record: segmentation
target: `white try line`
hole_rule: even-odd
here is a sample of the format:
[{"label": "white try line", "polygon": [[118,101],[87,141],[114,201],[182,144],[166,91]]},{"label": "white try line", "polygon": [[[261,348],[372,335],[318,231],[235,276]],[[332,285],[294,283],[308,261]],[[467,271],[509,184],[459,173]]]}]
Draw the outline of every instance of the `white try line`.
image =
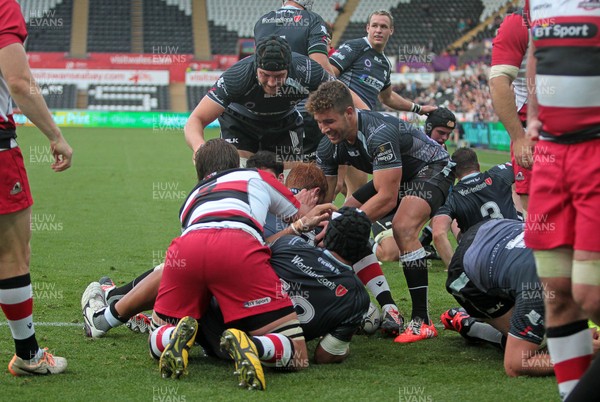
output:
[{"label": "white try line", "polygon": [[[34,326],[37,327],[83,327],[83,323],[78,323],[58,322],[34,322]],[[442,329],[444,328],[443,324],[435,324],[434,326],[438,329]],[[0,327],[7,326],[9,325],[5,322],[0,322]]]},{"label": "white try line", "polygon": [[[83,323],[79,323],[59,322],[34,322],[34,326],[37,327],[83,327]],[[4,326],[8,326],[8,322],[0,322],[0,327]]]}]

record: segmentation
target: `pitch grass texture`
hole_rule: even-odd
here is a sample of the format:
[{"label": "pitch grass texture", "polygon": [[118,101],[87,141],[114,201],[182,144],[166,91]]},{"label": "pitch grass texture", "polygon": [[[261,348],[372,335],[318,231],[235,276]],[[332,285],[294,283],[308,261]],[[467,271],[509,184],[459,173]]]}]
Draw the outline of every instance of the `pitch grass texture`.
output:
[{"label": "pitch grass texture", "polygon": [[[183,199],[196,182],[190,152],[180,131],[105,129],[65,129],[65,134],[75,151],[72,169],[59,174],[53,173],[46,158],[47,142],[35,129],[20,128],[18,137],[26,162],[34,196],[31,270],[34,287],[34,316],[39,342],[52,352],[67,358],[69,365],[66,374],[39,378],[13,378],[4,367],[0,376],[0,400],[37,401],[87,401],[91,400],[160,401],[264,400],[283,401],[341,400],[358,401],[559,401],[554,378],[508,378],[504,373],[501,353],[493,348],[468,346],[457,333],[439,330],[439,338],[402,346],[379,336],[356,336],[351,343],[351,355],[342,365],[312,366],[303,372],[286,374],[267,371],[267,391],[254,393],[238,388],[232,363],[203,357],[200,347],[191,351],[189,376],[179,381],[160,379],[157,363],[149,357],[146,336],[132,333],[124,327],[113,330],[105,338],[93,340],[83,336],[80,297],[87,284],[107,274],[122,285],[161,261],[171,240],[179,234],[178,212]],[[445,275],[441,262],[434,262],[430,271],[430,314],[439,326],[439,314],[456,304],[444,289]],[[410,302],[401,268],[395,263],[387,263],[383,267],[400,308],[409,315]],[[0,363],[7,365],[15,349],[3,317],[0,329]],[[483,169],[507,160],[508,154],[483,152],[479,153]],[[41,323],[68,323],[64,326],[48,326]],[[308,351],[312,355],[316,343],[310,342]],[[235,251],[233,244],[231,250],[223,250],[223,256]]]}]

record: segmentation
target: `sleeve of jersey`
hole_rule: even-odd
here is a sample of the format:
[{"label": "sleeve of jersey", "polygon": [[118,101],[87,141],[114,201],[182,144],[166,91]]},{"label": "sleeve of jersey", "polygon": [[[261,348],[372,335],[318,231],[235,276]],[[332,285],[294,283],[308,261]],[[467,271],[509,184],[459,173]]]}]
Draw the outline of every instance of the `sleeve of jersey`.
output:
[{"label": "sleeve of jersey", "polygon": [[309,32],[308,45],[308,54],[317,53],[328,54],[328,44],[331,39],[328,33],[326,26],[324,22],[321,18],[315,18],[312,24],[311,28]]},{"label": "sleeve of jersey", "polygon": [[509,162],[502,164],[493,167],[489,170],[490,175],[497,177],[508,186],[511,186],[514,182],[514,172],[512,164]]},{"label": "sleeve of jersey", "polygon": [[394,132],[393,128],[388,126],[382,129],[367,140],[369,149],[372,156],[373,164],[373,171],[394,168],[402,168],[401,152],[398,135],[398,133]]},{"label": "sleeve of jersey", "polygon": [[21,12],[19,4],[15,1],[4,1],[0,3],[0,49],[15,43],[23,44],[27,36],[27,31],[25,22]]},{"label": "sleeve of jersey", "polygon": [[527,50],[528,42],[528,31],[522,16],[518,14],[509,14],[504,20],[500,26],[497,34],[493,41],[492,58],[491,66],[504,65],[508,65],[516,67],[520,67]]},{"label": "sleeve of jersey", "polygon": [[355,60],[361,53],[354,47],[352,47],[348,42],[343,44],[333,53],[329,59],[330,63],[342,72],[350,68]]},{"label": "sleeve of jersey", "polygon": [[291,191],[276,179],[272,174],[259,170],[260,177],[267,185],[266,187],[271,199],[271,205],[268,212],[286,218],[295,215],[298,211],[300,204]]},{"label": "sleeve of jersey", "polygon": [[208,92],[207,96],[214,101],[223,107],[226,108],[230,103],[235,101],[236,94],[243,93],[243,87],[247,81],[247,64],[235,64],[222,74],[221,76]]},{"label": "sleeve of jersey", "polygon": [[334,146],[325,135],[321,140],[317,149],[316,157],[317,165],[320,169],[324,172],[325,176],[338,176],[338,164],[334,157]]},{"label": "sleeve of jersey", "polygon": [[452,219],[455,219],[455,215],[453,212],[454,191],[450,193],[444,204],[436,211],[435,216],[440,216],[444,215],[448,216]]},{"label": "sleeve of jersey", "polygon": [[321,83],[337,79],[332,75],[319,64],[311,59],[310,60],[310,71],[309,82],[305,84],[307,84],[309,91],[313,91],[317,90]]}]

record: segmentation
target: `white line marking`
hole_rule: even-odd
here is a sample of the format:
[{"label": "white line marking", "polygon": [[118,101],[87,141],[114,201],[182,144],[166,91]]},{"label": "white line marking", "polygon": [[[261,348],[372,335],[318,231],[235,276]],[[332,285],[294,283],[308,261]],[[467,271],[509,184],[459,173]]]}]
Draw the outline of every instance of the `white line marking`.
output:
[{"label": "white line marking", "polygon": [[[78,323],[58,322],[34,322],[34,326],[37,327],[83,327],[83,323]],[[4,326],[8,326],[8,323],[4,322],[0,322],[0,327]]]}]

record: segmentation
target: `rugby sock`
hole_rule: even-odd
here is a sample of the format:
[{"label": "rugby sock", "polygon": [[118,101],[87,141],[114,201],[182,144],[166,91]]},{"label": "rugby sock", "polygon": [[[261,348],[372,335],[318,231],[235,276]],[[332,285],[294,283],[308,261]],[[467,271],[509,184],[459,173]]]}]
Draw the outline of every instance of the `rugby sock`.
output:
[{"label": "rugby sock", "polygon": [[563,325],[547,328],[546,332],[548,347],[552,360],[561,398],[565,400],[589,366],[592,358],[592,335],[588,327],[587,320],[582,320]]},{"label": "rugby sock", "polygon": [[598,388],[598,378],[600,378],[600,359],[595,358],[590,367],[580,379],[576,387],[571,392],[565,402],[585,402],[594,400],[597,398]]},{"label": "rugby sock", "polygon": [[159,360],[165,348],[169,343],[172,332],[177,328],[173,325],[168,324],[160,326],[154,330],[151,334],[149,338],[149,347],[151,356],[155,358]]},{"label": "rugby sock", "polygon": [[390,304],[395,306],[388,283],[384,275],[375,254],[371,253],[353,265],[353,269],[358,277],[372,295],[374,296],[381,307]]},{"label": "rugby sock", "polygon": [[475,321],[470,326],[468,330],[464,335],[465,335],[471,338],[477,338],[478,340],[482,340],[495,346],[502,349],[503,341],[503,334],[489,324]]},{"label": "rugby sock", "polygon": [[93,317],[94,326],[100,330],[106,332],[112,328],[117,327],[126,323],[129,318],[124,318],[119,316],[115,309],[116,301],[106,308],[95,313]]},{"label": "rugby sock", "polygon": [[399,255],[403,266],[403,270],[406,280],[412,303],[412,309],[411,320],[418,317],[423,320],[425,324],[430,325],[430,321],[428,311],[428,262],[425,258],[425,250],[422,248],[411,252]]},{"label": "rugby sock", "polygon": [[292,341],[287,336],[276,333],[271,333],[263,336],[253,336],[252,340],[256,346],[259,358],[264,365],[268,367],[287,368],[294,355],[294,346]]},{"label": "rugby sock", "polygon": [[11,333],[15,343],[16,355],[20,358],[27,361],[39,358],[44,353],[40,349],[36,339],[32,315],[33,307],[32,289],[30,275],[29,273],[24,275],[0,280],[0,306],[6,316]]},{"label": "rugby sock", "polygon": [[142,274],[127,284],[120,287],[116,287],[110,290],[106,295],[106,300],[108,304],[112,304],[120,299],[129,292],[146,277],[153,272],[155,268],[147,271]]}]

